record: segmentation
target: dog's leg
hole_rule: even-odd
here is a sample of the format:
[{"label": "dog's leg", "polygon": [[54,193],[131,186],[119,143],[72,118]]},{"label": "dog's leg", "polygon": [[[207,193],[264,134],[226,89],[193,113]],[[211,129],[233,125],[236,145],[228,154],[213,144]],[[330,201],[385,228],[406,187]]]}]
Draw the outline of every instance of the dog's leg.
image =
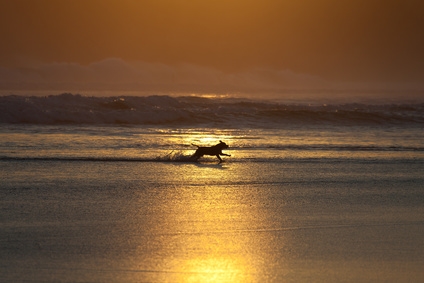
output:
[{"label": "dog's leg", "polygon": [[216,156],[220,161],[220,163],[223,161],[219,155],[218,153]]},{"label": "dog's leg", "polygon": [[222,150],[221,150],[219,154],[219,155],[224,156],[231,156],[231,155],[223,153]]},{"label": "dog's leg", "polygon": [[196,161],[203,156],[204,155],[202,155],[197,152],[195,152],[190,158],[190,160]]},{"label": "dog's leg", "polygon": [[198,161],[197,160],[201,157],[196,154],[194,154],[190,157],[190,160]]}]

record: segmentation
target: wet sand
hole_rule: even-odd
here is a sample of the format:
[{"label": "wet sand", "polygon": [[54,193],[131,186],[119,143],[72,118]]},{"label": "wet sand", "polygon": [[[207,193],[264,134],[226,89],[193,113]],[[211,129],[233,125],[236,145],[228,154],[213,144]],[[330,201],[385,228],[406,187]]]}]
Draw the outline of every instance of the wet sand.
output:
[{"label": "wet sand", "polygon": [[77,162],[55,161],[1,162],[3,180],[0,192],[0,264],[1,282],[422,282],[424,278],[424,239],[424,179],[421,174],[424,165],[414,162],[403,163],[383,161],[369,162],[357,161],[335,162],[293,161],[285,163],[229,162],[219,164],[208,162],[193,164],[162,162]]}]

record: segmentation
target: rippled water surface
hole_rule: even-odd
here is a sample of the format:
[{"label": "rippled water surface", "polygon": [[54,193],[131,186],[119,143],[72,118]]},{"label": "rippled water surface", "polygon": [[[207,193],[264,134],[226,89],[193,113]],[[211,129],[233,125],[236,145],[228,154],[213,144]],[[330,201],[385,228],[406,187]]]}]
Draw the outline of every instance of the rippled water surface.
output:
[{"label": "rippled water surface", "polygon": [[[175,129],[171,128],[8,125],[0,129],[0,271],[3,282],[347,282],[422,282],[424,258],[424,181],[423,134],[421,129],[355,127],[289,128],[279,130],[195,128]],[[220,164],[215,157],[205,157],[197,163],[186,161],[196,148],[190,144],[212,145],[221,139],[231,146],[223,152],[233,155]]]}]

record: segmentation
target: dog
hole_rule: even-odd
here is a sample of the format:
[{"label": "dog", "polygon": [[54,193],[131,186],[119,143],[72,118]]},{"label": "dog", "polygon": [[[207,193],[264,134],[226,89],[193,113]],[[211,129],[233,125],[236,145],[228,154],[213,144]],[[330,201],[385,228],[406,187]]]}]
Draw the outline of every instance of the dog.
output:
[{"label": "dog", "polygon": [[221,141],[220,142],[220,143],[210,147],[202,147],[192,144],[193,145],[198,147],[198,148],[195,152],[190,158],[192,160],[196,161],[201,157],[205,155],[215,156],[219,159],[220,163],[223,161],[220,156],[230,156],[232,155],[222,153],[222,149],[227,149],[229,146],[225,143]]}]

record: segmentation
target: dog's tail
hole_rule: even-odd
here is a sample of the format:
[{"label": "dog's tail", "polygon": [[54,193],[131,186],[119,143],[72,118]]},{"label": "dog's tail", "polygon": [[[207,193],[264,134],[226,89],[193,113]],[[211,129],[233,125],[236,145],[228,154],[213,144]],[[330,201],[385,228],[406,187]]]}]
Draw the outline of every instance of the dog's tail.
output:
[{"label": "dog's tail", "polygon": [[199,148],[199,146],[192,143],[191,145],[195,146]]}]

